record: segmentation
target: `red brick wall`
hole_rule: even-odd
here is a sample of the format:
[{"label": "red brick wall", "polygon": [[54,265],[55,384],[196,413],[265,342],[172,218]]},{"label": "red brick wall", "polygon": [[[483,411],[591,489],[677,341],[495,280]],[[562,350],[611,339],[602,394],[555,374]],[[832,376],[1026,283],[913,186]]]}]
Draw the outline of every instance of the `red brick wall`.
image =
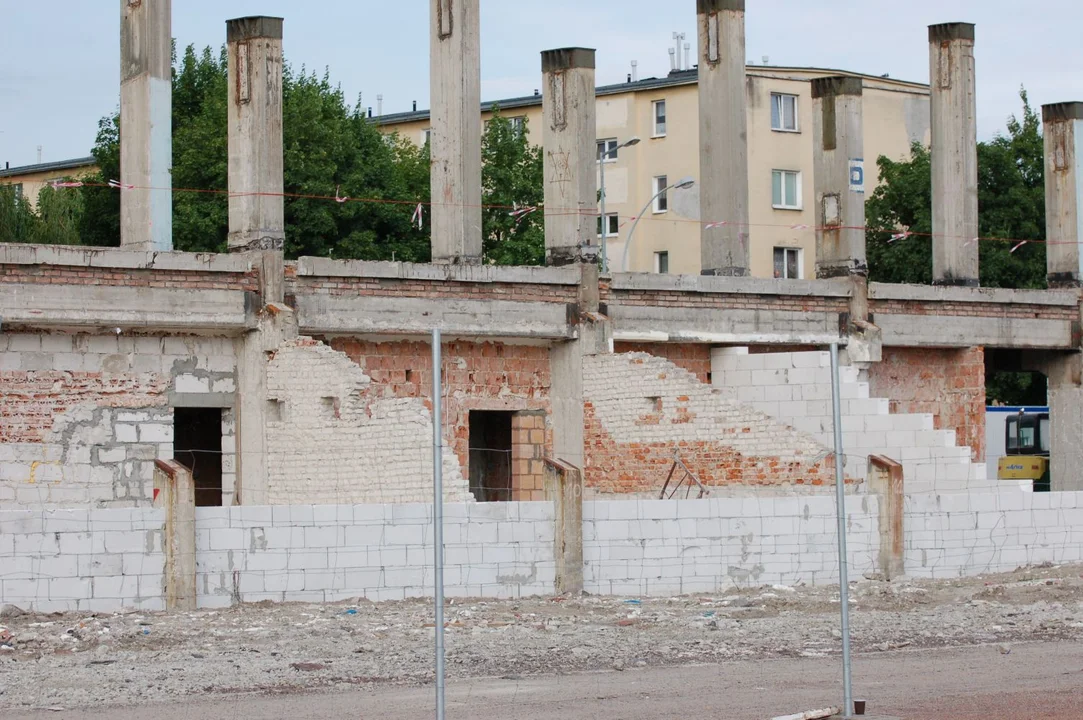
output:
[{"label": "red brick wall", "polygon": [[[443,347],[445,440],[458,456],[465,476],[468,472],[469,448],[469,410],[543,411],[546,416],[551,412],[549,348],[542,346],[511,345],[495,343],[451,342]],[[327,343],[357,362],[374,383],[373,393],[396,397],[431,398],[431,345],[419,342],[371,342],[353,338],[333,338]],[[545,454],[552,453],[552,429],[543,429]],[[532,491],[534,470],[526,456],[514,458],[526,463],[530,478],[522,478],[524,484],[530,481]],[[513,431],[513,445],[536,444],[529,437],[518,443]],[[515,430],[537,431],[534,426]],[[513,482],[517,480],[513,462]]]},{"label": "red brick wall", "polygon": [[106,375],[98,372],[28,371],[1,371],[0,376],[0,443],[39,443],[44,442],[58,415],[84,403],[92,403],[100,407],[125,408],[139,408],[165,405],[169,377],[149,375]]},{"label": "red brick wall", "polygon": [[13,283],[71,285],[96,285],[120,287],[137,287],[238,290],[257,292],[259,288],[259,272],[236,273],[127,268],[112,268],[36,265],[0,265],[0,283]]},{"label": "red brick wall", "polygon": [[1068,306],[1028,305],[1017,303],[991,303],[935,301],[875,300],[870,301],[870,312],[874,314],[892,314],[965,317],[999,317],[1015,319],[1039,319],[1075,321],[1079,319],[1079,308]]},{"label": "red brick wall", "polygon": [[985,451],[985,377],[983,348],[960,349],[883,348],[883,362],[873,364],[869,370],[871,396],[889,398],[892,413],[925,413],[933,415],[936,429],[955,429],[957,444],[971,447],[973,462],[983,462]]},{"label": "red brick wall", "polygon": [[696,375],[700,382],[709,383],[711,367],[710,346],[702,344],[646,343],[620,342],[614,342],[614,353],[644,352],[658,357],[662,357],[680,367]]}]

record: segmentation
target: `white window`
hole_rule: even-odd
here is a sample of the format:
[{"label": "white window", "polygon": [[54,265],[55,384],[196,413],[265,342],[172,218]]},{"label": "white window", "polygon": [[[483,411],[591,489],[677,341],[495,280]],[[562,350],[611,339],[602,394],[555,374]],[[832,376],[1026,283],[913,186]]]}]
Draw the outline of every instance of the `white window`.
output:
[{"label": "white window", "polygon": [[669,272],[669,264],[668,251],[654,252],[655,266],[655,272],[665,274]]},{"label": "white window", "polygon": [[658,100],[653,103],[653,118],[654,126],[653,137],[663,137],[667,135],[666,112],[666,100]]},{"label": "white window", "polygon": [[653,213],[665,213],[668,209],[668,192],[665,191],[668,187],[668,176],[656,176],[652,182],[652,195],[656,195],[653,206]]},{"label": "white window", "polygon": [[798,248],[775,247],[773,252],[774,254],[774,277],[782,279],[798,279],[802,277],[803,268],[802,255],[802,250]]},{"label": "white window", "polygon": [[513,132],[517,135],[521,135],[524,131],[526,118],[525,116],[510,117],[510,121]]},{"label": "white window", "polygon": [[772,173],[772,206],[777,209],[801,209],[801,173],[797,171],[775,170]]},{"label": "white window", "polygon": [[772,119],[772,129],[778,131],[798,132],[797,118],[797,96],[787,94],[771,93]]},{"label": "white window", "polygon": [[422,145],[429,145],[431,142],[431,136],[432,132],[431,128],[422,131],[421,135]]},{"label": "white window", "polygon": [[599,161],[604,157],[606,162],[615,162],[617,158],[618,141],[614,139],[597,140],[597,157]]},{"label": "white window", "polygon": [[[617,213],[606,214],[606,237],[616,237],[619,233],[619,218]],[[602,225],[602,217],[598,216],[597,233],[598,237],[601,237]]]}]

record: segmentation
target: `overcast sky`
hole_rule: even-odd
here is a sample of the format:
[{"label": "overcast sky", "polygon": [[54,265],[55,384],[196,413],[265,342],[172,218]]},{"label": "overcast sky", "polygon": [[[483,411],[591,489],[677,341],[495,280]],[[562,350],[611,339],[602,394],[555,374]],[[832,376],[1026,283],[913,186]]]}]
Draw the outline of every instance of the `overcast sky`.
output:
[{"label": "overcast sky", "polygon": [[[747,56],[758,64],[768,55],[771,64],[834,68],[917,81],[928,80],[927,24],[961,21],[977,23],[977,76],[979,136],[986,139],[1002,128],[1008,115],[1019,112],[1018,87],[1026,85],[1033,105],[1083,99],[1083,43],[1078,42],[1083,6],[1078,0],[905,0],[747,0]],[[115,0],[0,0],[0,161],[16,166],[36,162],[39,144],[45,162],[89,155],[99,119],[117,106],[119,94],[119,2]],[[365,104],[375,106],[377,93],[384,95],[384,112],[409,111],[413,99],[428,108],[428,0],[173,0],[173,34],[179,45],[219,46],[225,41],[225,19],[255,14],[284,16],[286,61],[322,72],[326,66],[350,99],[363,91]],[[672,31],[685,32],[695,48],[695,0],[482,0],[482,95],[487,100],[532,93],[540,84],[540,50],[574,45],[598,48],[598,83],[623,82],[633,59],[638,60],[641,78],[668,73]]]}]

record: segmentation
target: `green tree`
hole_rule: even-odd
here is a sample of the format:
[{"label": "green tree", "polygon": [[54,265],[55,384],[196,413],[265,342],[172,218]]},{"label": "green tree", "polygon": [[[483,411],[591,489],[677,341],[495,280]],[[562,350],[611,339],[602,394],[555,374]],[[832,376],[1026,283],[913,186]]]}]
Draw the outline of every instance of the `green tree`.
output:
[{"label": "green tree", "polygon": [[[541,149],[528,143],[526,120],[518,127],[496,109],[485,130],[482,142],[483,176],[483,248],[485,260],[493,264],[512,265],[543,265],[545,260],[543,200],[543,157]],[[512,209],[516,207],[523,208],[535,207],[535,211],[513,216]]]},{"label": "green tree", "polygon": [[27,241],[33,243],[75,245],[80,244],[80,223],[83,213],[83,195],[75,189],[62,188],[56,189],[48,186],[41,189],[38,195],[36,217],[32,225]]},{"label": "green tree", "polygon": [[15,185],[7,184],[0,184],[0,243],[29,242],[35,231],[35,224],[37,219],[31,209],[29,203],[24,197],[16,193]]},{"label": "green tree", "polygon": [[[990,141],[978,143],[979,232],[982,238],[1006,238],[1002,241],[983,239],[980,243],[980,283],[988,287],[1045,288],[1045,248],[1043,243],[1029,243],[1011,253],[1018,240],[1044,240],[1044,155],[1040,118],[1030,105],[1025,90],[1020,90],[1024,118],[1009,117],[1006,135],[1000,133]],[[877,160],[881,183],[866,203],[868,256],[870,277],[873,281],[927,284],[931,282],[931,157],[929,149],[915,143],[908,161],[894,161],[882,156]],[[894,241],[891,236],[907,230],[915,235]]]}]

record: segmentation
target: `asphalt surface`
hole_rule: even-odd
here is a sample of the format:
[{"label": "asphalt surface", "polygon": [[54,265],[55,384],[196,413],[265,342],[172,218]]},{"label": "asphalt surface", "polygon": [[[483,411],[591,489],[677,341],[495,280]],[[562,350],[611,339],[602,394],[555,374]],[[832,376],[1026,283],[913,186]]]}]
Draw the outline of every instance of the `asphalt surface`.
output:
[{"label": "asphalt surface", "polygon": [[[758,720],[840,704],[841,674],[837,657],[763,660],[667,668],[649,668],[548,677],[476,679],[449,684],[447,695],[447,718],[546,720],[654,720],[662,718],[733,720]],[[854,658],[854,696],[867,698],[869,716],[910,720],[1031,720],[1078,720],[1083,717],[1083,642],[1017,644],[1008,648],[995,645],[859,655]],[[56,708],[4,713],[4,720],[86,720],[107,717],[113,720],[193,720],[197,718],[289,720],[361,719],[414,720],[434,717],[434,689],[374,686],[353,691],[310,694],[199,696],[186,703],[103,708],[84,711]]]}]

